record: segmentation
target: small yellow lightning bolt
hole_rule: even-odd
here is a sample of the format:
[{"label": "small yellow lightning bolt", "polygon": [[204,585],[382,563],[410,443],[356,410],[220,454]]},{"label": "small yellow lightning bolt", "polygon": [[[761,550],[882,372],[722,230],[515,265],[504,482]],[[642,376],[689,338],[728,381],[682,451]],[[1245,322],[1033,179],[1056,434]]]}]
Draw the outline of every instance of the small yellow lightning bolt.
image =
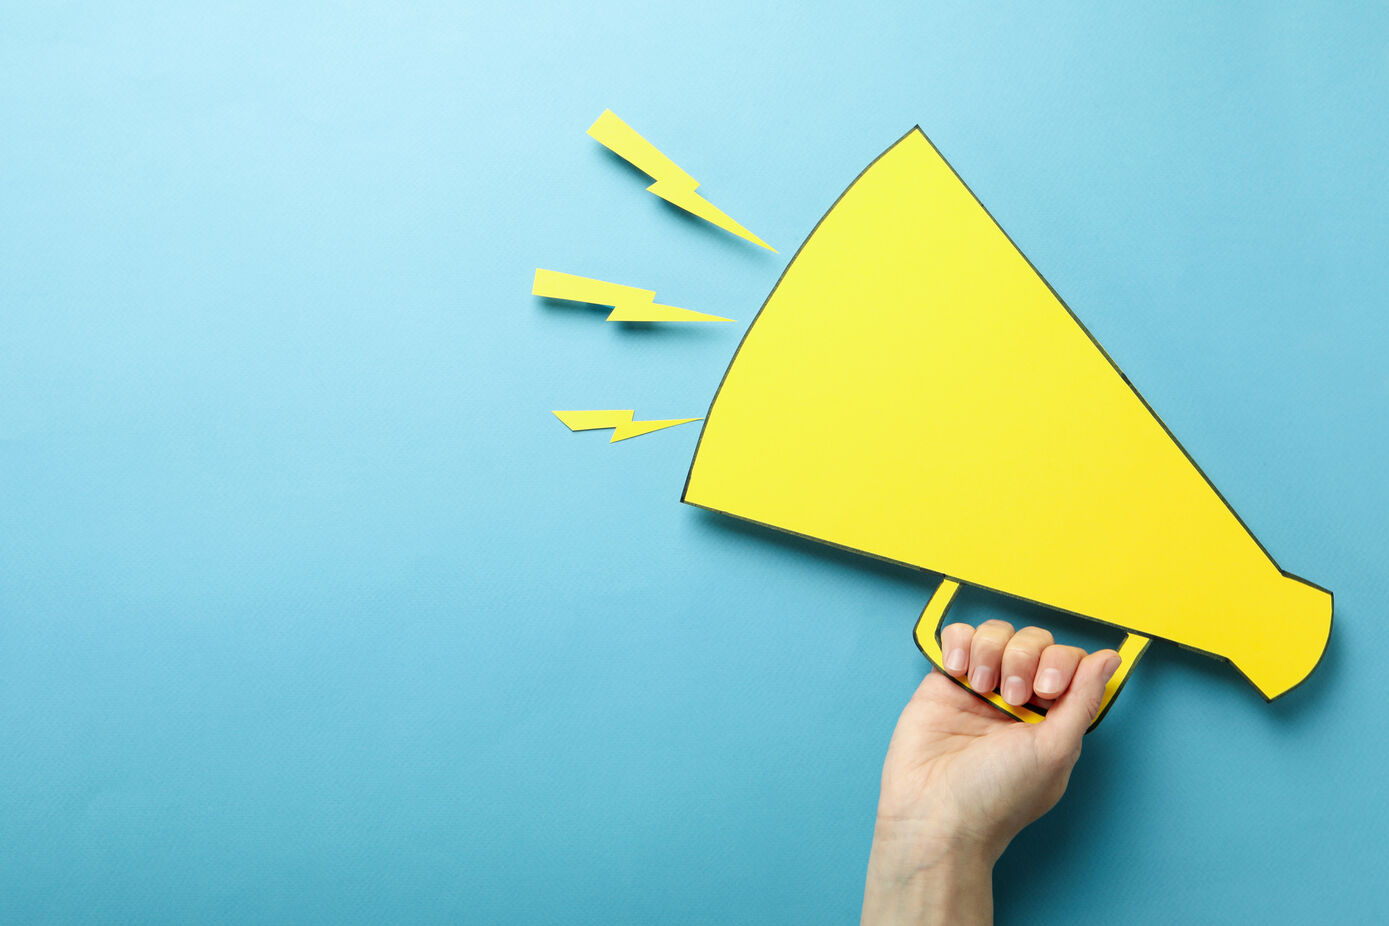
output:
[{"label": "small yellow lightning bolt", "polygon": [[702,420],[697,418],[634,421],[634,410],[557,410],[552,413],[572,431],[613,428],[614,432],[609,442],[615,442],[686,423]]},{"label": "small yellow lightning bolt", "polygon": [[605,110],[587,131],[590,136],[654,180],[647,190],[670,203],[729,232],[776,253],[775,249],[697,193],[698,182],[610,110]]},{"label": "small yellow lightning bolt", "polygon": [[653,291],[545,269],[537,268],[531,294],[548,298],[610,306],[614,309],[607,317],[607,321],[642,322],[727,322],[731,319],[681,308],[655,303]]}]

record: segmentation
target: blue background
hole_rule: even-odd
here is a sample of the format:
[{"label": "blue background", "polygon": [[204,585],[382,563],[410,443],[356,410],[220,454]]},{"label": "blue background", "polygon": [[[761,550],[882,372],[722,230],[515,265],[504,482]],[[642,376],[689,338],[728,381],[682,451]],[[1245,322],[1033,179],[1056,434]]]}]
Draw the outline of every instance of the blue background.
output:
[{"label": "blue background", "polygon": [[[0,18],[0,922],[845,923],[857,916],[882,754],[898,711],[924,671],[909,631],[936,578],[772,534],[678,504],[698,425],[610,445],[604,433],[570,434],[551,408],[637,408],[638,417],[702,416],[742,330],[804,235],[860,169],[916,122],[922,126],[1151,402],[1281,565],[1336,591],[1336,632],[1319,672],[1272,706],[1220,663],[1156,645],[1087,751],[1061,807],[1018,839],[998,867],[1002,922],[1377,922],[1389,917],[1389,745],[1384,718],[1389,491],[1389,260],[1389,13],[1369,3],[969,3],[590,5],[375,3],[10,3]],[[583,134],[609,106],[701,180],[710,199],[782,250],[772,255],[687,217],[642,191],[646,181]],[[668,303],[737,318],[739,325],[652,329],[604,323],[604,312],[530,297],[536,266],[649,287]],[[1046,623],[1068,640],[1098,646],[1114,637],[1049,613],[973,593],[960,613]]]}]

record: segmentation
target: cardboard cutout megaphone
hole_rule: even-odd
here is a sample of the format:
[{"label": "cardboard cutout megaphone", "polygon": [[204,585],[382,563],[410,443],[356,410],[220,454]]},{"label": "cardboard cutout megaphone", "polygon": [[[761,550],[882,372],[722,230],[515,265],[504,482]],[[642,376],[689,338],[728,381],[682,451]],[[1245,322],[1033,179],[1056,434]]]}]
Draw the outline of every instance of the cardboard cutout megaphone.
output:
[{"label": "cardboard cutout megaphone", "polygon": [[[930,661],[941,666],[939,632],[948,604],[963,582],[1123,628],[1123,664],[1104,695],[1106,708],[1151,638],[1161,638],[1229,661],[1270,701],[1309,676],[1327,645],[1332,615],[1331,593],[1281,570],[1134,388],[918,128],[905,136],[862,172],[814,229],[776,285],[738,349],[711,406],[686,483],[683,501],[876,557],[946,575],[917,623],[916,641]],[[1041,715],[980,693],[1018,719],[1037,721]]]}]

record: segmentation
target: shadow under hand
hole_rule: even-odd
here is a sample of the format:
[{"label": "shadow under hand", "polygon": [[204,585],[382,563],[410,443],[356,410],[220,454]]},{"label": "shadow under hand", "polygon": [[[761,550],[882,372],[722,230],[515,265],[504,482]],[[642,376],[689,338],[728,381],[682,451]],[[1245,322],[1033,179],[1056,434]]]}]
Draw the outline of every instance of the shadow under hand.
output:
[{"label": "shadow under hand", "polygon": [[1115,820],[1123,817],[1122,770],[1124,752],[1133,745],[1132,738],[1098,735],[1086,736],[1082,757],[1075,767],[1065,795],[1054,809],[1024,829],[1012,842],[995,867],[995,909],[997,922],[1033,922],[1041,906],[1065,909],[1065,886],[1086,870],[1095,870],[1093,854],[1105,840],[1097,840],[1094,834],[1104,832],[1117,840]]}]

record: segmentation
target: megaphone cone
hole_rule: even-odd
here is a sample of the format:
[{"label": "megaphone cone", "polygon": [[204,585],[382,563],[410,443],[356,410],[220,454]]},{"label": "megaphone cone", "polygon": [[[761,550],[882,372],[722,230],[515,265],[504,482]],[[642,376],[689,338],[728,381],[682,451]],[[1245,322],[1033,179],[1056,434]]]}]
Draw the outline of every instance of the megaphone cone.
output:
[{"label": "megaphone cone", "polygon": [[[980,586],[1123,628],[1132,634],[1127,655],[1140,653],[1147,637],[1161,638],[1231,661],[1267,699],[1284,693],[1311,673],[1326,645],[1333,611],[1330,592],[1283,573],[1138,393],[917,128],[868,166],[817,225],[778,282],[734,356],[707,417],[685,489],[684,501],[863,553],[944,574],[938,620],[959,582]],[[935,659],[928,634],[917,631],[923,650]]]}]

